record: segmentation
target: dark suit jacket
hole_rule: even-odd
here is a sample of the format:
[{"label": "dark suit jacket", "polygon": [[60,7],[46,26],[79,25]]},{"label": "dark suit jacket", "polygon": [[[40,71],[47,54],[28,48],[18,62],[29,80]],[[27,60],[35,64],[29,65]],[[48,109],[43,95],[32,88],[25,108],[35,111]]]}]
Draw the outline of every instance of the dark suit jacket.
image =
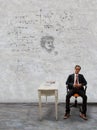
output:
[{"label": "dark suit jacket", "polygon": [[[70,74],[72,75],[69,75],[68,79],[67,77],[66,86],[67,84],[69,89],[73,89],[74,87],[73,88],[74,80],[74,74]],[[84,90],[83,86],[84,86],[87,85],[87,82],[82,74],[80,74],[78,75],[79,83],[83,84],[82,85],[82,87],[78,88],[81,90]]]}]

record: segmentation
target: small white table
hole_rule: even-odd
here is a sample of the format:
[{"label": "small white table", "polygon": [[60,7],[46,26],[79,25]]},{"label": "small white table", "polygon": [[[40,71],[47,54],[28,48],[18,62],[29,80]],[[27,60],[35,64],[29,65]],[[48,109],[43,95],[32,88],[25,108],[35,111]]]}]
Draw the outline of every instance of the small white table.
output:
[{"label": "small white table", "polygon": [[40,118],[41,120],[42,113],[42,109],[41,96],[46,96],[46,100],[47,98],[47,96],[55,96],[55,107],[56,121],[58,117],[58,89],[56,84],[53,80],[52,82],[48,82],[44,83],[41,85],[40,86],[38,89],[39,103],[39,112]]}]

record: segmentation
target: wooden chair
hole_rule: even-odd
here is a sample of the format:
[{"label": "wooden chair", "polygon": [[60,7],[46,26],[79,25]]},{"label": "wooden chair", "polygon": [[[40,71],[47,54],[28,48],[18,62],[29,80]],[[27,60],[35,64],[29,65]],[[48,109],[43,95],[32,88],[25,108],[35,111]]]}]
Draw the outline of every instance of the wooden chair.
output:
[{"label": "wooden chair", "polygon": [[[78,103],[77,98],[81,96],[80,95],[76,93],[72,96],[76,98],[75,99],[74,104],[70,105],[70,107],[77,107],[78,105]],[[86,92],[87,86],[84,86],[84,91],[86,95]],[[68,85],[67,84],[66,89],[67,87],[67,94],[69,90]],[[80,110],[81,112],[81,107]]]}]

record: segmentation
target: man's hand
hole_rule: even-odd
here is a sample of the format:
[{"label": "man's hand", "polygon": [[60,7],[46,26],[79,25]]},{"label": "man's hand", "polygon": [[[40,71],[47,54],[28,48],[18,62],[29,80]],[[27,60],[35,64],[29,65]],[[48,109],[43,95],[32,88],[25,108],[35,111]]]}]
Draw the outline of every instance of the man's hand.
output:
[{"label": "man's hand", "polygon": [[82,86],[82,84],[74,84],[73,86],[77,88],[83,87]]}]

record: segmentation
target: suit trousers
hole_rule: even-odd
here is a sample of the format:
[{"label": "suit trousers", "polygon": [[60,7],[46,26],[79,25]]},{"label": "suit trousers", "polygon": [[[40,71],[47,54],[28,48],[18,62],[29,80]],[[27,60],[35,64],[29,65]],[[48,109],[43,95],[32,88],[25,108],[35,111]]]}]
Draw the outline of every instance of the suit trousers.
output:
[{"label": "suit trousers", "polygon": [[76,93],[80,95],[81,96],[83,100],[82,107],[82,111],[81,112],[86,115],[87,107],[87,96],[86,96],[84,91],[77,88],[72,88],[74,89],[70,89],[67,94],[66,97],[66,113],[70,113],[70,100],[71,96],[72,96]]}]

